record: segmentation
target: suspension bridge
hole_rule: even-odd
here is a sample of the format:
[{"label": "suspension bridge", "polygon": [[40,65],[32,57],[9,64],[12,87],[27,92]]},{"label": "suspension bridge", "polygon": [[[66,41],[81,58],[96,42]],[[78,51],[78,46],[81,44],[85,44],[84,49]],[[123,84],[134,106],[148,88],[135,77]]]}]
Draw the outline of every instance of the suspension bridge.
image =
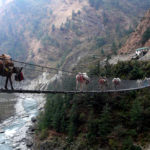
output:
[{"label": "suspension bridge", "polygon": [[[19,66],[24,68],[23,71],[25,75],[25,79],[26,77],[26,73],[28,77],[36,72],[35,74],[37,74],[37,72],[41,73],[45,73],[47,77],[52,75],[53,73],[54,79],[49,78],[49,82],[47,79],[47,82],[44,76],[41,81],[37,81],[37,86],[34,86],[37,88],[31,88],[27,86],[28,83],[31,84],[32,79],[28,80],[28,82],[24,81],[22,83],[18,83],[14,81],[14,90],[11,90],[3,89],[5,82],[5,81],[4,77],[0,77],[0,83],[1,81],[0,88],[0,93],[6,93],[10,94],[15,93],[37,94],[58,94],[56,93],[65,94],[77,94],[104,93],[109,93],[126,92],[148,88],[150,87],[150,83],[149,81],[145,81],[143,80],[140,85],[140,87],[136,80],[122,80],[120,85],[116,88],[114,87],[112,83],[112,79],[107,79],[108,81],[108,86],[104,88],[106,89],[101,89],[98,82],[99,78],[97,77],[90,77],[90,82],[84,89],[80,90],[76,90],[76,82],[75,77],[77,73],[78,72],[73,72],[62,69],[55,68],[28,63],[22,61],[12,60],[15,64],[15,66]],[[49,90],[47,90],[47,88],[43,88],[46,84],[47,86]],[[34,79],[35,81],[38,79]]]}]

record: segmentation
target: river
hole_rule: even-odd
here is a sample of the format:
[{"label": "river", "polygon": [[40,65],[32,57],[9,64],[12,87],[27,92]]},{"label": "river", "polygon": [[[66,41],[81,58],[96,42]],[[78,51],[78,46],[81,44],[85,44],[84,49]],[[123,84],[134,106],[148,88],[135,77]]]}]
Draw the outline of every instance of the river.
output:
[{"label": "river", "polygon": [[[15,94],[15,100],[17,101],[15,105],[15,115],[3,121],[0,125],[0,150],[28,150],[30,149],[26,147],[26,141],[27,135],[26,133],[30,125],[32,124],[31,119],[33,116],[37,116],[40,109],[44,107],[43,106],[45,102],[45,95],[41,94]],[[35,79],[31,81],[26,82],[26,84],[24,87],[24,89],[46,89],[50,81],[54,80],[53,79],[49,79],[49,77],[47,73],[43,73],[38,79]]]}]

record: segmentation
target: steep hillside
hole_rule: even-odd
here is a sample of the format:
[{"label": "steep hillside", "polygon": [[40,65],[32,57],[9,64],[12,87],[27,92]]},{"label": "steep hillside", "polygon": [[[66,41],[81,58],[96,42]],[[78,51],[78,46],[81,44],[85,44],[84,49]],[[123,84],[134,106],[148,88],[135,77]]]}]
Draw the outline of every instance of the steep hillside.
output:
[{"label": "steep hillside", "polygon": [[121,45],[125,40],[127,35],[133,31],[133,29],[139,20],[138,16],[142,16],[145,12],[150,6],[150,2],[146,0],[141,1],[139,0],[133,0],[132,2],[128,0],[121,0],[123,1],[116,0],[112,2],[111,0],[88,0],[40,0],[38,1],[34,0],[14,0],[0,8],[1,17],[0,15],[0,49],[1,53],[6,53],[10,54],[13,58],[30,62],[41,64],[46,64],[55,67],[62,67],[66,69],[71,69],[80,59],[88,54],[93,55],[94,53],[100,55],[103,50],[106,53],[116,53],[116,49],[119,49]]},{"label": "steep hillside", "polygon": [[[43,149],[76,150],[143,150],[148,150],[147,146],[149,145],[150,140],[149,136],[150,132],[150,125],[149,127],[150,119],[150,95],[149,97],[150,92],[148,88],[135,91],[130,91],[122,93],[117,93],[89,94],[61,94],[49,95],[48,94],[44,111],[40,114],[38,118],[37,131],[35,142],[36,149],[45,150]],[[104,67],[93,65],[93,68],[89,72],[90,78],[96,76],[100,76],[104,75],[108,77],[108,78],[119,77],[123,79],[135,80],[144,78],[150,76],[149,65],[150,65],[150,61],[147,62],[129,61],[127,62],[120,62],[115,65],[108,65]],[[71,88],[76,83],[68,77],[64,77],[64,80],[62,82],[63,87]],[[56,88],[56,82],[50,88]],[[147,84],[145,81],[143,85]]]},{"label": "steep hillside", "polygon": [[150,10],[149,10],[142,19],[141,21],[134,32],[131,35],[128,39],[123,47],[121,48],[119,52],[122,53],[130,53],[135,52],[135,49],[142,47],[149,47],[150,45]]}]

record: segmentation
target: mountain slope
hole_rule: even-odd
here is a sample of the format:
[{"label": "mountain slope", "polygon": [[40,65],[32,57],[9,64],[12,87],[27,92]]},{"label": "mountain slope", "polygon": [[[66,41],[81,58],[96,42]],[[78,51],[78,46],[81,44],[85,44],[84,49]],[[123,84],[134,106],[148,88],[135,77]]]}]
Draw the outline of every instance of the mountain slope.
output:
[{"label": "mountain slope", "polygon": [[14,0],[4,7],[0,9],[1,14],[0,19],[0,49],[1,53],[6,53],[10,54],[13,58],[30,62],[41,64],[45,64],[56,67],[62,67],[66,69],[71,69],[80,59],[88,54],[96,54],[100,55],[103,48],[106,53],[110,53],[113,41],[117,46],[119,48],[124,39],[120,41],[121,37],[127,36],[132,30],[135,26],[139,19],[138,17],[143,15],[150,5],[150,2],[146,0],[142,1],[138,0],[131,1],[127,0],[123,0],[121,1],[117,0],[113,1],[107,0],[90,1],[86,0],[39,0],[40,1],[32,0]]},{"label": "mountain slope", "polygon": [[136,29],[131,35],[126,42],[125,45],[121,48],[120,53],[128,53],[135,52],[135,49],[142,47],[149,47],[150,45],[150,31],[149,33],[150,27],[150,10],[148,11],[147,12],[139,24]]}]

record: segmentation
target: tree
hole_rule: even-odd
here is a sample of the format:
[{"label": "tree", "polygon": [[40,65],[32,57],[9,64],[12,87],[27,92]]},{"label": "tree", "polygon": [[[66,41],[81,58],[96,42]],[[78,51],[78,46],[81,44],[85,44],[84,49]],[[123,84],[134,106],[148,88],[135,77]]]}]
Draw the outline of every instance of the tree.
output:
[{"label": "tree", "polygon": [[117,47],[115,42],[114,41],[111,47],[112,51],[116,56],[117,52]]},{"label": "tree", "polygon": [[72,19],[75,19],[76,14],[74,10],[72,12]]},{"label": "tree", "polygon": [[135,100],[130,111],[130,117],[131,125],[133,125],[135,127],[141,127],[142,119],[142,113],[143,109],[140,102],[138,101],[140,100]]},{"label": "tree", "polygon": [[147,29],[144,33],[142,37],[142,42],[141,40],[142,44],[145,44],[150,38],[150,28],[147,28]]},{"label": "tree", "polygon": [[99,124],[99,134],[102,139],[105,139],[106,137],[110,132],[112,128],[111,125],[111,116],[110,109],[108,105],[109,104],[106,104],[103,109],[100,119]]},{"label": "tree", "polygon": [[70,114],[69,124],[68,128],[68,132],[70,141],[72,141],[74,137],[77,133],[78,121],[77,106],[76,104],[73,104]]},{"label": "tree", "polygon": [[54,129],[58,132],[60,132],[61,123],[60,125],[61,117],[60,108],[57,107],[55,114],[53,116],[53,125]]},{"label": "tree", "polygon": [[90,114],[89,120],[88,123],[88,128],[87,139],[89,144],[93,144],[96,143],[96,137],[98,136],[99,124],[99,120],[98,119],[94,119],[93,120],[94,116],[93,110]]},{"label": "tree", "polygon": [[142,150],[140,146],[137,146],[133,145],[133,141],[131,137],[128,137],[124,139],[123,144],[121,150]]},{"label": "tree", "polygon": [[96,9],[97,11],[102,4],[103,4],[103,0],[89,0],[90,5]]},{"label": "tree", "polygon": [[140,79],[142,78],[144,74],[142,70],[139,68],[141,67],[135,66],[134,67],[130,73],[129,72],[129,77],[131,80]]},{"label": "tree", "polygon": [[103,47],[101,50],[101,54],[104,56],[105,55]]},{"label": "tree", "polygon": [[101,37],[97,37],[96,40],[96,44],[98,48],[101,47],[106,44],[106,43],[105,39]]},{"label": "tree", "polygon": [[52,28],[52,32],[56,31],[55,30],[55,25],[53,23]]}]

